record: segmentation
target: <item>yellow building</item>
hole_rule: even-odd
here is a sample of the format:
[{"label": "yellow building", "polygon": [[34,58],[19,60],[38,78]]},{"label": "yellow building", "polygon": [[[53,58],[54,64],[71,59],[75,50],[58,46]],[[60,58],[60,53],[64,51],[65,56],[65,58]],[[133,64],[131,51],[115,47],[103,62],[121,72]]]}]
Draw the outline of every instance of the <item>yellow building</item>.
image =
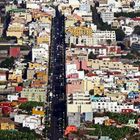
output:
[{"label": "yellow building", "polygon": [[79,36],[77,37],[81,36],[85,35],[83,36],[87,36],[91,37],[92,35],[92,28],[90,27],[69,27],[68,30],[68,32],[70,32],[72,36]]},{"label": "yellow building", "polygon": [[28,69],[36,69],[39,68],[37,69],[42,68],[46,69],[48,67],[45,65],[43,65],[39,63],[33,63],[29,62],[28,65]]},{"label": "yellow building", "polygon": [[21,83],[23,81],[22,76],[22,72],[23,71],[19,70],[15,69],[17,70],[11,71],[9,73],[8,80],[13,81],[19,83]]},{"label": "yellow building", "polygon": [[15,125],[13,121],[8,118],[0,118],[0,130],[14,130],[15,129]]},{"label": "yellow building", "polygon": [[37,39],[37,43],[38,45],[44,43],[50,44],[50,36],[46,36],[48,35],[44,36],[40,36],[40,38],[38,35]]},{"label": "yellow building", "polygon": [[46,72],[42,71],[36,73],[36,78],[43,81],[47,81],[48,79],[48,74],[47,76]]},{"label": "yellow building", "polygon": [[89,90],[93,89],[94,84],[91,80],[87,79],[86,79],[82,81],[83,83],[83,91],[82,89],[83,92],[87,91],[91,91]]},{"label": "yellow building", "polygon": [[105,70],[109,70],[107,69],[112,70],[122,70],[120,71],[125,72],[127,70],[128,71],[132,70],[133,71],[139,71],[139,67],[136,67],[130,64],[125,64],[119,61],[105,60],[93,60],[89,59],[87,65],[89,67],[96,69]]},{"label": "yellow building", "polygon": [[43,117],[45,114],[45,112],[42,106],[36,106],[38,107],[34,107],[32,110],[32,115],[38,115]]},{"label": "yellow building", "polygon": [[21,38],[23,36],[24,26],[23,24],[19,23],[13,23],[9,25],[7,32],[7,36],[16,36],[14,37]]}]

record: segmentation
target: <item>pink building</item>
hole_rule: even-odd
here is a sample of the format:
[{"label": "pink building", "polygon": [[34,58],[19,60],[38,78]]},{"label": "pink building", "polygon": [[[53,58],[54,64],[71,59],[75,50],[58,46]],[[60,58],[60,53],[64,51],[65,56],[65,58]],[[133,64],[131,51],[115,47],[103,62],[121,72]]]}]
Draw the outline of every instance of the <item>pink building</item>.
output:
[{"label": "pink building", "polygon": [[82,84],[82,80],[69,80],[67,84],[67,94],[70,94],[76,92],[81,92],[82,90],[82,86],[83,88]]}]

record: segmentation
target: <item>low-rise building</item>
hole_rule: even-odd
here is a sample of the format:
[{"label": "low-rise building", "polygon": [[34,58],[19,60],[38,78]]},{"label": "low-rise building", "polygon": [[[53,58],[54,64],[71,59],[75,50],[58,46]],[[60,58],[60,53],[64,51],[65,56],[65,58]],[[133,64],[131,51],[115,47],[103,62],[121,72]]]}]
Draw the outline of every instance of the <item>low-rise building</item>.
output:
[{"label": "low-rise building", "polygon": [[0,118],[0,130],[14,130],[15,129],[15,125],[13,121],[8,118]]},{"label": "low-rise building", "polygon": [[31,130],[39,128],[41,125],[41,119],[39,117],[33,116],[28,116],[24,118],[22,126],[25,127],[27,127],[31,129]]}]

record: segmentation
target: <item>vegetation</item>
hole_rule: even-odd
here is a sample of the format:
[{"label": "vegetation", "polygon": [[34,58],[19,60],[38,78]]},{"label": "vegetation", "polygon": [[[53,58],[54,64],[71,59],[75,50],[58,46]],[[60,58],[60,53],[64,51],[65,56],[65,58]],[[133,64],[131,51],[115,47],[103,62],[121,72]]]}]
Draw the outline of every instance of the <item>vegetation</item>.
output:
[{"label": "vegetation", "polygon": [[131,53],[129,53],[126,55],[121,56],[122,59],[132,59],[130,60],[135,59],[137,58]]},{"label": "vegetation", "polygon": [[0,63],[0,67],[5,68],[6,68],[10,69],[14,67],[14,62],[15,58],[13,57],[9,57],[11,58],[6,58],[5,60]]},{"label": "vegetation", "polygon": [[88,56],[88,59],[96,59],[97,55],[96,55],[91,51]]},{"label": "vegetation", "polygon": [[133,33],[139,35],[140,35],[140,26],[135,26],[134,29]]},{"label": "vegetation", "polygon": [[122,138],[125,138],[126,136],[127,135],[131,133],[132,133],[133,129],[134,128],[126,127],[118,128],[114,126],[110,126],[96,125],[91,126],[95,128],[95,130],[91,131],[88,132],[88,134],[95,136],[108,136],[114,140],[118,140]]},{"label": "vegetation", "polygon": [[5,37],[0,37],[0,42],[6,42],[6,43],[11,41],[15,43],[17,42],[17,38],[14,36],[9,36]]},{"label": "vegetation", "polygon": [[139,115],[135,115],[131,113],[127,114],[123,114],[117,113],[108,112],[104,114],[109,117],[111,119],[113,119],[119,123],[123,124],[127,124],[130,119],[135,119],[136,121],[139,117]]},{"label": "vegetation", "polygon": [[89,92],[90,95],[94,95],[94,89],[91,89]]},{"label": "vegetation", "polygon": [[138,17],[140,16],[140,12],[134,13],[136,12],[127,12],[129,13],[125,12],[120,12],[118,13],[114,13],[114,16],[117,17],[122,17],[120,16],[125,17],[133,18]]},{"label": "vegetation", "polygon": [[40,136],[31,131],[26,132],[22,133],[24,132],[14,131],[4,130],[0,130],[0,140],[39,140],[40,138]]},{"label": "vegetation", "polygon": [[134,66],[140,66],[140,61],[136,61],[132,64],[134,64]]},{"label": "vegetation", "polygon": [[30,101],[25,103],[24,103],[19,106],[19,108],[26,111],[30,114],[31,114],[33,106],[34,107],[39,106],[43,106],[45,104],[42,102]]}]

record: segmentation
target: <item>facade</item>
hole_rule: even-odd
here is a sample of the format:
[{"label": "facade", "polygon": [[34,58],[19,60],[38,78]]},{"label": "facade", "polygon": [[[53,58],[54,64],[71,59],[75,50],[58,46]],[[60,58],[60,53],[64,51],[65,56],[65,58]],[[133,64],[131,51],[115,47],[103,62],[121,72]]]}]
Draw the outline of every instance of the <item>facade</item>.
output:
[{"label": "facade", "polygon": [[32,115],[43,117],[45,116],[45,112],[42,106],[37,106],[36,108],[35,106],[32,110]]},{"label": "facade", "polygon": [[80,93],[72,93],[74,94],[67,95],[67,103],[68,101],[67,108],[67,112],[71,113],[74,112],[72,113],[77,112],[83,113],[86,112],[91,112],[92,110],[91,104],[90,97],[88,94]]},{"label": "facade", "polygon": [[106,22],[109,24],[111,24],[114,19],[114,13],[110,11],[104,11],[106,12],[101,12],[101,14],[100,14],[103,21],[103,22],[107,23]]},{"label": "facade", "polygon": [[35,48],[32,48],[32,62],[47,62],[48,60],[48,56],[49,54],[48,49],[48,45],[47,44],[45,45],[44,43],[44,46],[37,48],[39,47]]},{"label": "facade", "polygon": [[24,118],[22,125],[23,127],[27,127],[31,129],[29,130],[33,130],[39,128],[41,125],[41,119],[39,117],[33,116],[28,116]]},{"label": "facade", "polygon": [[8,118],[0,118],[0,130],[14,130],[15,129],[15,125],[13,121]]},{"label": "facade", "polygon": [[116,36],[115,31],[96,31],[95,33],[94,31],[93,37],[94,41],[94,45],[106,44],[107,42],[107,40],[111,40],[111,42],[115,42],[116,40]]},{"label": "facade", "polygon": [[43,102],[46,100],[46,90],[43,88],[23,88],[23,90],[21,92],[21,97],[29,99],[28,100],[28,101],[32,101]]}]

